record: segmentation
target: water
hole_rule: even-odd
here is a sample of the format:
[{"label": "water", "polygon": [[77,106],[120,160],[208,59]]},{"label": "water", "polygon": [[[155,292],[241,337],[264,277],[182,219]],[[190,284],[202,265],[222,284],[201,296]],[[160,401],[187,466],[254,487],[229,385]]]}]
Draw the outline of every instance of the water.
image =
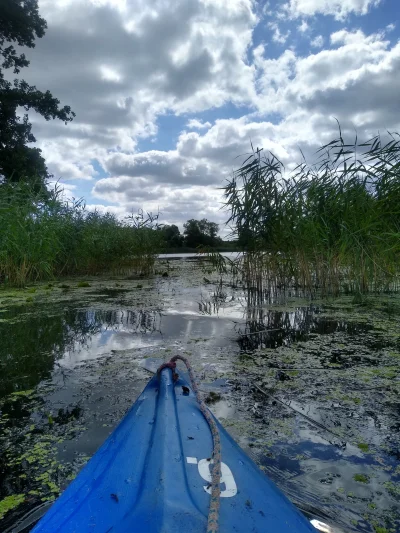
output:
[{"label": "water", "polygon": [[[196,253],[166,253],[164,254],[160,254],[158,257],[163,260],[186,259],[198,259],[202,256]],[[232,260],[236,258],[242,254],[239,252],[221,252],[221,255],[228,258]]]},{"label": "water", "polygon": [[177,260],[172,266],[166,261],[159,270],[168,269],[169,276],[145,280],[89,280],[89,288],[78,288],[76,279],[65,283],[69,288],[39,286],[35,293],[26,291],[0,292],[0,427],[0,501],[12,494],[22,495],[24,501],[6,513],[0,524],[5,530],[27,514],[51,502],[107,437],[149,380],[144,365],[180,353],[190,358],[204,390],[218,391],[222,398],[209,406],[238,442],[304,512],[334,526],[337,531],[399,531],[399,498],[400,460],[399,431],[399,299],[391,298],[371,300],[369,306],[354,307],[349,298],[330,302],[308,302],[295,294],[283,295],[271,302],[254,302],[249,295],[208,273],[206,282],[198,261]]}]

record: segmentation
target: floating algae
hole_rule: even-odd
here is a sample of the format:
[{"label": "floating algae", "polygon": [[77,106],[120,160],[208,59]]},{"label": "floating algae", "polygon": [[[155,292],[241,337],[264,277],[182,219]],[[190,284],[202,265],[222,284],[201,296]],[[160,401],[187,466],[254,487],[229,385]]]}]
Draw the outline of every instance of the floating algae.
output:
[{"label": "floating algae", "polygon": [[23,494],[15,494],[6,497],[2,500],[0,502],[0,520],[4,518],[4,517],[7,512],[16,508],[22,503],[23,503],[25,499],[25,495]]}]

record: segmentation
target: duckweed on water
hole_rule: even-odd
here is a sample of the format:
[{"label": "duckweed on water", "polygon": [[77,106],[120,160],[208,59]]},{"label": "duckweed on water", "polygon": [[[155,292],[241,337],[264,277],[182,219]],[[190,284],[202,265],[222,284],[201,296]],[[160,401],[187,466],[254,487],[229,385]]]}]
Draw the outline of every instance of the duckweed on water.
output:
[{"label": "duckweed on water", "polygon": [[400,483],[397,482],[397,483],[390,481],[388,481],[384,483],[384,485],[385,487],[391,495],[397,499],[399,499],[400,497]]},{"label": "duckweed on water", "polygon": [[35,392],[34,389],[28,389],[30,390],[18,391],[17,391],[11,394],[10,397],[11,400],[14,401],[20,397],[27,397],[27,398],[31,397],[34,393]]},{"label": "duckweed on water", "polygon": [[358,482],[363,483],[369,483],[369,478],[367,475],[363,474],[354,474],[353,479]]},{"label": "duckweed on water", "polygon": [[6,513],[11,510],[16,508],[17,507],[22,503],[25,501],[25,495],[23,494],[15,494],[10,496],[9,496],[0,501],[0,519],[3,519]]}]

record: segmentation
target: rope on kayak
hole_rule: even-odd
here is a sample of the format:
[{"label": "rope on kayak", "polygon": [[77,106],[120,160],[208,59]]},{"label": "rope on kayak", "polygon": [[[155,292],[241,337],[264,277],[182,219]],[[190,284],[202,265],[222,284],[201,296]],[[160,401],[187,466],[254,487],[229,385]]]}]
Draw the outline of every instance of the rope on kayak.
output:
[{"label": "rope on kayak", "polygon": [[176,361],[180,360],[186,365],[189,375],[192,387],[201,411],[210,428],[213,440],[213,463],[211,487],[211,498],[208,516],[207,533],[218,533],[219,514],[220,504],[220,491],[221,469],[221,444],[219,432],[215,421],[202,398],[196,382],[194,374],[188,359],[180,355],[176,355],[168,362],[161,365],[157,372],[158,376],[164,368],[170,368],[173,373],[173,377],[174,381],[178,379],[178,375],[176,372]]}]

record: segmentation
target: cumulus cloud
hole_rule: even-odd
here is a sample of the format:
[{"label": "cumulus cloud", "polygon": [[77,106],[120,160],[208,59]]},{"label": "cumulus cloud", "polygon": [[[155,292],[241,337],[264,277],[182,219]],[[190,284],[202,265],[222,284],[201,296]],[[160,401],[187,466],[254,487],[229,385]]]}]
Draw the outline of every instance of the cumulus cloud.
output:
[{"label": "cumulus cloud", "polygon": [[[182,131],[173,151],[150,151],[140,154],[111,154],[105,164],[112,177],[98,181],[94,189],[95,194],[123,204],[137,199],[151,206],[163,205],[171,217],[173,212],[181,222],[188,212],[203,213],[212,207],[208,193],[217,194],[216,190],[241,162],[240,156],[249,152],[251,143],[273,153],[290,169],[300,160],[300,148],[311,162],[316,150],[322,143],[330,141],[337,133],[336,117],[341,121],[344,131],[354,135],[353,127],[360,128],[359,134],[371,135],[384,125],[395,130],[399,125],[398,100],[397,96],[400,89],[400,43],[392,47],[377,34],[367,36],[359,30],[355,31],[341,30],[331,35],[331,42],[336,47],[303,57],[290,50],[286,50],[274,60],[265,58],[266,49],[261,44],[253,51],[254,63],[259,74],[258,93],[258,111],[238,119],[219,119],[205,131]],[[280,119],[274,122],[264,119],[265,115],[272,112],[280,114]],[[183,204],[182,195],[186,206],[191,206],[190,210],[185,209],[179,214]],[[204,205],[197,199],[197,195],[202,195]]]},{"label": "cumulus cloud", "polygon": [[287,32],[282,32],[279,26],[278,22],[274,21],[267,23],[267,27],[271,30],[272,30],[272,40],[277,43],[281,44],[285,44],[290,35],[290,30],[285,31]]},{"label": "cumulus cloud", "polygon": [[[254,98],[253,80],[254,68],[246,62],[246,54],[257,19],[252,0],[233,0],[228,3],[204,0],[157,0],[150,4],[141,0],[118,1],[104,0],[41,0],[39,9],[48,22],[48,29],[44,38],[37,41],[35,49],[27,51],[31,64],[24,74],[28,82],[50,90],[64,103],[71,105],[77,116],[74,122],[61,132],[58,124],[36,119],[35,131],[47,158],[51,152],[46,149],[46,141],[58,137],[57,142],[64,157],[53,157],[49,162],[49,169],[56,174],[71,172],[65,179],[81,176],[94,156],[101,162],[110,150],[134,151],[140,138],[157,134],[157,117],[167,110],[176,114],[202,111],[211,107],[218,107],[229,101],[239,104],[250,103]],[[65,138],[74,140],[68,168],[60,163],[70,151]],[[80,152],[80,167],[76,162],[74,149]],[[86,138],[90,138],[90,148],[86,142]]]},{"label": "cumulus cloud", "polygon": [[291,0],[283,5],[282,9],[290,18],[311,17],[318,14],[323,15],[328,15],[332,16],[337,20],[344,20],[349,14],[365,15],[373,8],[378,6],[382,0]]},{"label": "cumulus cloud", "polygon": [[[107,167],[112,176],[97,181],[92,192],[96,197],[125,206],[155,211],[160,209],[162,216],[181,224],[189,218],[200,218],[204,216],[220,223],[227,219],[226,212],[220,210],[223,194],[220,188],[251,150],[250,142],[274,153],[285,163],[289,164],[300,157],[299,147],[304,143],[304,135],[316,141],[320,128],[318,120],[326,122],[324,117],[310,119],[303,115],[289,119],[279,125],[266,121],[255,122],[250,118],[219,120],[206,133],[190,132],[183,132],[178,139],[176,150],[168,152],[152,151],[142,154],[126,155],[114,154],[108,160]],[[303,132],[299,127],[300,123],[303,127]]]},{"label": "cumulus cloud", "polygon": [[[208,218],[222,225],[226,220],[226,212],[221,211],[221,205],[223,198],[222,192],[216,187],[193,186],[186,188],[155,186],[149,188],[142,182],[141,187],[138,181],[129,177],[122,176],[117,178],[106,178],[98,181],[94,191],[97,198],[116,202],[120,204],[110,211],[121,218],[142,208],[145,212],[160,213],[160,218],[163,223],[172,223],[177,224],[182,228],[184,222],[191,218]],[[103,207],[102,211],[111,210],[107,207]],[[96,204],[99,210],[101,204]]]},{"label": "cumulus cloud", "polygon": [[303,19],[301,23],[298,27],[298,31],[302,33],[304,33],[308,32],[310,28],[308,22],[304,20]]},{"label": "cumulus cloud", "polygon": [[[68,186],[67,192],[80,197],[75,181],[92,185],[92,198],[87,208],[110,211],[122,218],[139,207],[152,212],[162,211],[162,221],[181,224],[189,218],[207,218],[222,223],[227,217],[221,209],[222,193],[220,188],[250,150],[250,143],[273,153],[290,169],[300,158],[300,149],[311,160],[317,147],[331,140],[338,130],[333,116],[339,119],[345,132],[358,128],[360,138],[383,128],[394,129],[399,127],[400,45],[394,42],[395,25],[389,25],[379,33],[367,34],[355,27],[342,28],[329,35],[318,24],[318,15],[329,15],[340,21],[352,14],[364,15],[380,4],[379,0],[288,0],[280,11],[275,13],[268,2],[260,9],[254,0],[156,0],[150,3],[143,0],[40,0],[40,9],[49,26],[46,36],[37,42],[36,48],[27,52],[32,65],[23,73],[27,81],[51,92],[77,113],[76,119],[66,126],[58,122],[48,122],[31,112],[33,128],[51,171]],[[181,131],[158,131],[174,115],[180,117]],[[300,32],[309,38],[313,52],[307,55],[296,42]],[[154,141],[155,150],[142,149],[143,142]],[[157,121],[160,116],[167,117],[161,126]],[[168,136],[168,148],[161,140]]]},{"label": "cumulus cloud", "polygon": [[202,122],[201,120],[194,119],[192,119],[188,121],[187,126],[190,129],[206,129],[211,127],[211,123],[207,121],[206,122]]},{"label": "cumulus cloud", "polygon": [[117,154],[113,155],[107,160],[106,165],[107,170],[113,175],[122,175],[143,180],[150,184],[156,183],[175,184],[181,187],[187,187],[200,181],[205,185],[211,184],[214,179],[213,173],[209,164],[200,160],[182,157],[178,151],[171,151],[167,152],[159,151],[148,151],[148,152],[130,155],[126,154]]},{"label": "cumulus cloud", "polygon": [[390,42],[382,39],[382,34],[365,35],[361,30],[352,31],[341,30],[331,35],[331,41],[335,48],[325,50],[303,57],[296,55],[292,50],[287,50],[276,59],[268,59],[260,50],[254,61],[261,72],[259,84],[259,108],[265,112],[278,112],[286,116],[301,109],[336,116],[341,119],[358,124],[357,118],[359,114],[369,112],[368,127],[378,129],[384,124],[389,128],[397,127],[399,114],[393,111],[399,108],[397,95],[400,88],[399,66],[400,54],[400,43],[390,47]]},{"label": "cumulus cloud", "polygon": [[324,43],[324,39],[322,35],[319,35],[312,39],[310,43],[313,48],[322,48],[322,47]]}]

